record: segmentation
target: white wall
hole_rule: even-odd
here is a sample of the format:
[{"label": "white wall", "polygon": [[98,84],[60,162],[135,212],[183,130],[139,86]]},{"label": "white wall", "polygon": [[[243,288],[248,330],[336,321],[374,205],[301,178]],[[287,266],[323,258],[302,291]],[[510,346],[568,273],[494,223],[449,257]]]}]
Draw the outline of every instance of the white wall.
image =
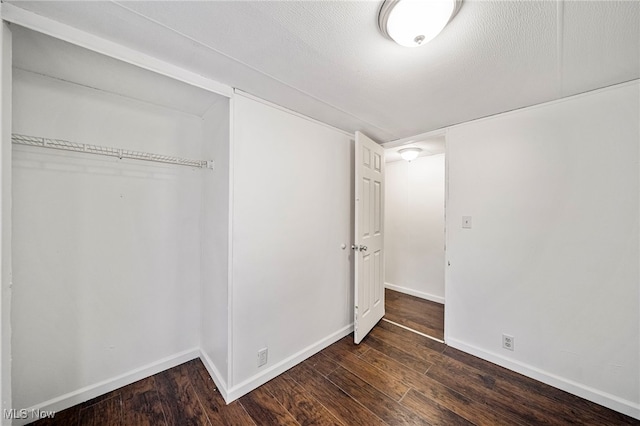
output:
[{"label": "white wall", "polygon": [[444,303],[444,268],[445,262],[444,241],[445,158],[444,154],[417,158],[411,162],[403,161],[390,162],[386,164],[385,219],[385,286],[389,288],[440,303]]},{"label": "white wall", "polygon": [[221,381],[217,385],[223,390],[227,389],[228,375],[229,325],[228,314],[229,241],[230,157],[229,142],[230,120],[229,100],[225,99],[215,103],[203,117],[204,135],[202,159],[215,159],[215,169],[203,175],[203,208],[202,253],[202,324],[201,349],[208,359],[205,365],[216,370],[210,371],[215,379]]},{"label": "white wall", "polygon": [[[636,82],[457,126],[449,130],[447,140],[449,198],[447,208],[448,259],[452,262],[448,272],[446,322],[448,343],[621,411],[640,417],[640,365],[639,233],[639,145],[640,85]],[[502,349],[501,340],[503,332],[515,336],[515,352]],[[461,229],[462,215],[472,216],[472,229]]]},{"label": "white wall", "polygon": [[[352,138],[342,132],[267,104],[239,95],[234,98],[233,187],[233,242],[232,349],[233,353],[232,396],[241,394],[349,332],[353,317],[350,247],[352,235]],[[257,351],[268,346],[269,360],[266,366],[257,368]]]},{"label": "white wall", "polygon": [[[15,147],[13,177],[13,256],[14,290],[12,306],[13,346],[13,408],[27,408],[57,398],[66,398],[83,388],[111,380],[187,352],[199,346],[200,318],[200,248],[202,176],[207,170],[25,147]],[[14,69],[13,132],[196,158],[202,155],[202,119],[198,117]]]},{"label": "white wall", "polygon": [[[7,23],[2,22],[0,30],[0,260],[0,356],[0,410],[11,409],[12,392],[11,387],[11,327],[10,322],[11,300],[11,223],[11,170],[12,166],[11,155],[11,98],[12,86],[11,81],[12,35]],[[8,420],[3,418],[0,423],[5,425]]]}]

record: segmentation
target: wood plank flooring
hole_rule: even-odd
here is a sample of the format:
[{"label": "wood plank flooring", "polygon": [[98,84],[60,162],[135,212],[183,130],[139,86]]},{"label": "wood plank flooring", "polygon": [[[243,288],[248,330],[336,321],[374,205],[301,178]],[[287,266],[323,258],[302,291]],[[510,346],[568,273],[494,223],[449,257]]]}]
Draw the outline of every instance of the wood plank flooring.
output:
[{"label": "wood plank flooring", "polygon": [[412,296],[389,289],[385,289],[385,318],[389,320],[438,339],[444,340],[444,305]]},{"label": "wood plank flooring", "polygon": [[200,359],[194,360],[58,413],[54,418],[39,420],[36,425],[213,425],[465,425],[564,425],[569,424],[592,425],[640,425],[638,421],[454,349],[386,322],[380,322],[360,345],[354,345],[351,336],[344,338],[264,385],[226,406]]}]

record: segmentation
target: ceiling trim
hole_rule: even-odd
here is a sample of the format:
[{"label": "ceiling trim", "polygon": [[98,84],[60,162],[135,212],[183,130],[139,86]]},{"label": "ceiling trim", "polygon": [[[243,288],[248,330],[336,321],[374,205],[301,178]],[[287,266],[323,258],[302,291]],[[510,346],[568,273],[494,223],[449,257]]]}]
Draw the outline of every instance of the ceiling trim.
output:
[{"label": "ceiling trim", "polygon": [[176,34],[189,40],[213,52],[250,69],[299,93],[350,117],[354,118],[359,121],[371,127],[379,130],[392,136],[393,132],[383,128],[341,108],[334,105],[292,85],[272,75],[254,67],[247,63],[229,55],[207,44],[167,25],[157,20],[143,14],[127,6],[116,0],[110,0],[111,3],[125,10]]},{"label": "ceiling trim", "polygon": [[413,142],[417,142],[436,137],[446,136],[446,132],[449,127],[446,128],[438,129],[408,137],[403,138],[387,142],[380,144],[386,149],[399,147]]},{"label": "ceiling trim", "polygon": [[64,24],[36,14],[7,3],[0,3],[0,16],[3,20],[59,39],[90,50],[165,76],[188,84],[229,98],[233,96],[233,91],[231,87],[148,55]]},{"label": "ceiling trim", "polygon": [[266,100],[256,96],[243,91],[239,89],[235,88],[234,91],[235,94],[255,101],[274,108],[295,116],[306,120],[311,122],[315,124],[321,125],[344,135],[351,138],[355,138],[355,134],[333,126],[324,122],[315,119],[290,109],[285,107]]},{"label": "ceiling trim", "polygon": [[603,87],[590,90],[573,95],[545,102],[538,103],[533,105],[525,106],[511,110],[498,113],[455,124],[448,126],[444,129],[446,131],[471,124],[485,121],[500,117],[507,116],[518,113],[532,110],[551,105],[555,105],[586,97],[612,90],[615,90],[624,87],[637,85],[640,90],[640,78],[630,80],[613,84]]},{"label": "ceiling trim", "polygon": [[410,143],[422,141],[433,137],[446,136],[449,130],[455,128],[464,126],[473,123],[489,120],[499,116],[504,116],[525,111],[536,109],[543,106],[553,105],[611,90],[623,87],[637,85],[640,87],[640,79],[633,79],[628,81],[622,82],[580,93],[574,95],[523,107],[486,116],[458,123],[439,129],[387,142],[380,144],[386,149],[399,147]]}]

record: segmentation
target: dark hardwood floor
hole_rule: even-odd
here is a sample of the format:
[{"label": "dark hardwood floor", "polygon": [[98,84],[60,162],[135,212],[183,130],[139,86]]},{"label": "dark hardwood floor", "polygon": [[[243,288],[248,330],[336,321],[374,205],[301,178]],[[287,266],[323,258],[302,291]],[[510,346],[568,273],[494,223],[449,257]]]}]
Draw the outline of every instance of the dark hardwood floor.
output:
[{"label": "dark hardwood floor", "polygon": [[58,413],[54,418],[38,421],[37,425],[297,425],[400,425],[404,424],[457,425],[534,425],[541,424],[620,425],[629,424],[640,425],[638,421],[459,351],[427,338],[382,321],[360,345],[354,345],[351,336],[346,337],[264,385],[228,405],[224,402],[201,362],[194,360],[115,391]]},{"label": "dark hardwood floor", "polygon": [[388,289],[385,289],[385,318],[396,323],[441,340],[444,340],[444,305]]}]

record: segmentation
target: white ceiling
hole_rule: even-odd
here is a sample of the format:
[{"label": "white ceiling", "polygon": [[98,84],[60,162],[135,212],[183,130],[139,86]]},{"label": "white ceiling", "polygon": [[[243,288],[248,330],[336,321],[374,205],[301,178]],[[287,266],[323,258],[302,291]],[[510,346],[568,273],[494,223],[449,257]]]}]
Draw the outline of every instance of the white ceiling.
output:
[{"label": "white ceiling", "polygon": [[11,1],[17,6],[144,52],[348,131],[361,130],[383,142],[403,138],[466,121],[587,91],[640,77],[640,1],[476,1],[464,0],[461,10],[439,37],[421,48],[403,48],[383,37],[376,26],[381,1],[219,1],[197,2],[174,1],[154,2],[39,2]]}]

